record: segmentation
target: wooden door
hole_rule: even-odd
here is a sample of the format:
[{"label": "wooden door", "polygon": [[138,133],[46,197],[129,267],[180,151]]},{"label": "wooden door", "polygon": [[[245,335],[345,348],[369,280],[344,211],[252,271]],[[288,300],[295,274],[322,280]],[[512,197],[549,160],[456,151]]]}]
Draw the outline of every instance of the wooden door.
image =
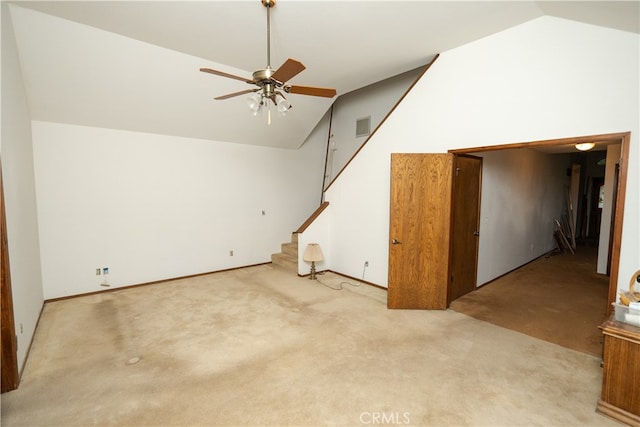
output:
[{"label": "wooden door", "polygon": [[449,297],[450,302],[476,289],[480,215],[481,176],[482,164],[482,158],[464,155],[456,155],[454,159],[453,194],[453,210],[451,246]]},{"label": "wooden door", "polygon": [[610,277],[613,246],[613,238],[615,227],[616,215],[617,203],[618,189],[618,185],[620,170],[620,163],[616,163],[614,173],[613,182],[612,199],[611,218],[611,222],[609,234],[609,242],[607,260],[607,264],[606,275]]},{"label": "wooden door", "polygon": [[0,164],[0,271],[0,307],[1,319],[0,323],[1,334],[0,355],[1,391],[2,393],[16,389],[19,383],[19,378],[17,356],[17,341],[15,333],[15,324],[12,297],[6,222],[6,218],[2,174],[2,169]]},{"label": "wooden door", "polygon": [[449,244],[451,220],[451,197],[453,154],[391,154],[390,224],[389,251],[388,308],[395,309],[447,309],[447,291],[449,272]]}]

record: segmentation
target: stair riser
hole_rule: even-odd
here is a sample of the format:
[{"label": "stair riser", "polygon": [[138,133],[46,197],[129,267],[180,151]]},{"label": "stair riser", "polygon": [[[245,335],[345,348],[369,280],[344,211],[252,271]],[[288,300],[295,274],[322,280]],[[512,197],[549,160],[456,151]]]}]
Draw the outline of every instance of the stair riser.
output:
[{"label": "stair riser", "polygon": [[294,262],[286,258],[280,257],[282,256],[276,256],[280,254],[276,254],[272,255],[272,263],[277,265],[288,270],[292,271],[296,273],[298,272],[298,269],[297,262]]},{"label": "stair riser", "polygon": [[293,243],[285,243],[281,245],[282,254],[283,253],[284,253],[292,256],[297,258],[298,254],[298,248],[297,244]]},{"label": "stair riser", "polygon": [[282,253],[272,254],[271,257],[272,263],[293,272],[298,273],[298,233],[292,233],[291,238],[291,242],[281,244]]}]

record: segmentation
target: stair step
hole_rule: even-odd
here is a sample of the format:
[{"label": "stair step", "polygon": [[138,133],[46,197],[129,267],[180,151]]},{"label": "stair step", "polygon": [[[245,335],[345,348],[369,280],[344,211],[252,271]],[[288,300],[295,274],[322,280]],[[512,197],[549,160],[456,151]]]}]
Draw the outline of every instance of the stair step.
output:
[{"label": "stair step", "polygon": [[295,272],[297,275],[298,269],[298,261],[297,254],[295,257],[291,255],[284,253],[277,253],[271,255],[271,259],[273,264],[277,265],[286,269]]},{"label": "stair step", "polygon": [[285,243],[281,244],[282,253],[288,254],[295,257],[297,260],[298,254],[298,243]]},{"label": "stair step", "polygon": [[298,233],[291,233],[291,242],[281,244],[281,253],[273,254],[271,256],[272,263],[282,267],[293,272],[298,273]]}]

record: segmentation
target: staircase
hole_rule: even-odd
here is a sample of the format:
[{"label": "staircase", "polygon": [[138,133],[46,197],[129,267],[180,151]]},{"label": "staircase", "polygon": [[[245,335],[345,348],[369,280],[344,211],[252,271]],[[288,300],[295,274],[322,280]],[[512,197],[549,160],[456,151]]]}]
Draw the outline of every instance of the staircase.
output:
[{"label": "staircase", "polygon": [[276,253],[271,255],[271,259],[272,263],[286,269],[298,274],[298,233],[292,233],[291,242],[281,244],[281,253]]},{"label": "staircase", "polygon": [[329,206],[329,202],[324,201],[315,211],[296,231],[291,234],[291,243],[284,243],[281,245],[282,253],[272,254],[271,257],[272,263],[286,269],[298,274],[298,234],[303,233],[314,220]]}]

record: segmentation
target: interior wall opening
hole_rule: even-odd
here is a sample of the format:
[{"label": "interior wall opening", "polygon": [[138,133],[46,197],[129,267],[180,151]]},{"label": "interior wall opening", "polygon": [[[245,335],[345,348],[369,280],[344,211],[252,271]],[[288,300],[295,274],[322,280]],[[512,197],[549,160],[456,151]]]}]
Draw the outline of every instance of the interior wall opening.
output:
[{"label": "interior wall opening", "polygon": [[[597,327],[610,312],[611,304],[616,297],[621,230],[621,221],[624,211],[624,190],[626,186],[626,155],[630,138],[628,134],[613,134],[515,144],[464,150],[451,150],[456,153],[470,153],[476,155],[498,150],[531,149],[553,155],[564,156],[569,159],[567,174],[568,182],[576,178],[576,164],[580,172],[577,176],[576,197],[574,203],[574,220],[576,243],[576,255],[567,255],[557,259],[542,259],[539,265],[524,265],[494,280],[513,280],[518,283],[529,283],[529,287],[514,295],[512,303],[498,302],[500,295],[491,296],[487,286],[482,301],[490,301],[484,307],[460,308],[461,304],[473,304],[473,298],[462,303],[452,302],[452,308],[462,310],[475,317],[473,313],[503,310],[505,304],[514,310],[512,328],[527,333],[527,328],[536,329],[531,312],[534,306],[532,298],[536,298],[534,289],[544,293],[538,303],[543,305],[542,311],[547,310],[565,311],[580,318],[580,297],[586,297],[585,283],[590,282],[598,289],[595,296],[601,317],[593,313],[591,318],[581,322],[593,323],[585,326],[583,341],[601,339]],[[559,262],[572,263],[571,269],[560,267],[560,271],[571,270],[573,275],[561,280],[556,288],[535,289],[536,285],[526,281],[523,275],[549,264],[549,268],[559,268],[551,263]],[[554,322],[540,326],[544,330],[549,329],[549,335],[569,335],[571,331],[562,331],[563,327],[569,327],[565,317],[558,316]],[[608,153],[614,153],[615,175],[604,177],[603,167]],[[591,152],[576,154],[575,143],[595,141],[597,146]],[[562,294],[573,280],[575,284],[568,300],[564,301],[565,309],[554,307],[556,298],[568,298]],[[606,213],[602,208],[602,197],[605,181],[607,185],[605,195],[613,199],[613,207]],[[611,216],[610,226],[599,227],[605,215]],[[546,321],[553,321],[554,315],[546,315]],[[475,292],[483,292],[484,286],[479,286]],[[597,348],[592,341],[586,348]],[[545,281],[544,276],[539,276],[538,281]],[[549,253],[543,257],[548,258],[554,254]],[[604,246],[604,261],[601,253]],[[538,271],[530,274],[542,274]],[[594,304],[593,298],[589,304]]]}]

